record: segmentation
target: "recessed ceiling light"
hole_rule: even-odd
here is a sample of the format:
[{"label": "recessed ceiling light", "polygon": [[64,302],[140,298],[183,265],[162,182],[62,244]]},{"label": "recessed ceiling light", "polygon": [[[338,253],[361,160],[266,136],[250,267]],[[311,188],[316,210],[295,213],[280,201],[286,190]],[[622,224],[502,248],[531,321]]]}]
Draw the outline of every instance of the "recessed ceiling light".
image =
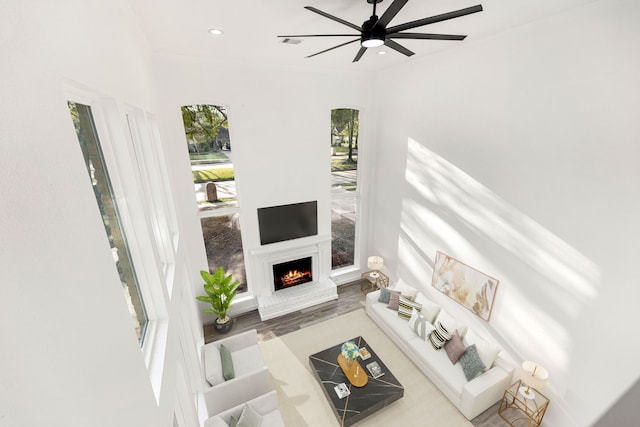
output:
[{"label": "recessed ceiling light", "polygon": [[222,35],[224,32],[222,30],[213,28],[211,29],[209,29],[208,32],[213,35]]},{"label": "recessed ceiling light", "polygon": [[383,55],[387,53],[387,51],[382,50],[377,52],[379,55]]}]

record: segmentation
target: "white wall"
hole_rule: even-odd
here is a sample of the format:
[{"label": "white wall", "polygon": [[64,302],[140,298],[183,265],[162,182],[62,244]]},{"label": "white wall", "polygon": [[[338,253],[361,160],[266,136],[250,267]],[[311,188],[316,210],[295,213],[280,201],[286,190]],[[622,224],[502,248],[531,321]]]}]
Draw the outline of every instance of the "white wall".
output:
[{"label": "white wall", "polygon": [[[159,399],[156,403],[146,365],[132,325],[68,109],[63,82],[70,80],[110,99],[116,107],[127,103],[152,112],[154,108],[150,83],[149,54],[143,38],[132,21],[127,1],[62,0],[58,1],[1,2],[0,55],[2,62],[0,69],[0,184],[2,199],[0,206],[0,342],[0,426],[168,426],[173,425],[176,368],[179,361],[178,323],[168,325]],[[174,299],[167,303],[166,311],[179,320],[180,285],[174,287]],[[123,131],[124,116],[117,113],[109,119]],[[102,135],[102,144],[111,145],[114,135]]]},{"label": "white wall", "polygon": [[[470,315],[430,287],[435,250],[441,250],[501,280],[491,321],[484,327],[495,334],[516,358],[537,360],[550,371],[550,382],[544,391],[552,399],[544,424],[552,426],[585,426],[595,422],[640,375],[637,359],[640,353],[633,339],[640,293],[634,267],[640,253],[640,156],[638,112],[640,108],[640,58],[637,53],[640,37],[640,7],[636,1],[601,1],[479,41],[468,40],[455,50],[379,74],[377,89],[378,171],[376,182],[373,246],[384,256],[394,278],[405,277],[462,316]],[[405,175],[392,173],[406,168]]]},{"label": "white wall", "polygon": [[[156,85],[161,109],[160,120],[167,144],[168,157],[172,159],[170,173],[177,204],[183,222],[182,226],[192,259],[194,290],[196,296],[202,292],[198,271],[207,265],[199,221],[196,217],[196,205],[180,109],[182,105],[207,103],[227,106],[238,195],[241,209],[241,222],[247,274],[251,280],[253,266],[248,252],[260,246],[256,208],[312,200],[318,200],[318,235],[330,235],[330,162],[329,149],[331,109],[343,107],[360,108],[365,124],[369,113],[372,97],[370,75],[356,73],[348,75],[310,71],[306,69],[291,70],[206,61],[183,57],[156,56],[154,60]],[[362,147],[366,147],[371,139],[370,133],[363,124],[360,139]],[[203,323],[210,323],[214,318],[203,317]]]}]

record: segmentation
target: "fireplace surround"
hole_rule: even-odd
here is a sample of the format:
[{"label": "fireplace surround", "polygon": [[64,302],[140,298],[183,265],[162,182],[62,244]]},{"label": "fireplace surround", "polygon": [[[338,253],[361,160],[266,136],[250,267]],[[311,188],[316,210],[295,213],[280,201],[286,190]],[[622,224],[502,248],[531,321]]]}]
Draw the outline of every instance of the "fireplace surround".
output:
[{"label": "fireplace surround", "polygon": [[[262,284],[261,289],[255,289],[259,312],[261,319],[265,320],[296,311],[337,298],[337,289],[335,284],[330,278],[330,236],[313,236],[266,245],[251,250],[251,261],[255,267],[253,283]],[[283,276],[280,270],[284,270],[284,275],[289,275],[289,266],[294,266],[293,270],[299,270],[291,274],[291,280],[295,285],[277,285],[282,279],[275,276]]]}]

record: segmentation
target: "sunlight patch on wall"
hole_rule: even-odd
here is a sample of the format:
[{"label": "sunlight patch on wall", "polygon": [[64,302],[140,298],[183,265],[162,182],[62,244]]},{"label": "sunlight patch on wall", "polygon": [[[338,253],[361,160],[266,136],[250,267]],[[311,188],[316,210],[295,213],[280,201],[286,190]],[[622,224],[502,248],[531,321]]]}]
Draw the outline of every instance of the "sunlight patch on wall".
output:
[{"label": "sunlight patch on wall", "polygon": [[537,357],[558,375],[566,371],[572,346],[566,326],[577,319],[587,305],[592,304],[598,295],[596,284],[600,281],[601,272],[598,266],[564,241],[506,202],[475,179],[413,139],[409,139],[406,164],[406,185],[402,208],[398,255],[398,274],[410,281],[428,276],[427,287],[431,284],[430,273],[424,270],[433,266],[436,250],[440,250],[486,272],[500,281],[490,326],[515,352],[514,357],[528,358]]}]

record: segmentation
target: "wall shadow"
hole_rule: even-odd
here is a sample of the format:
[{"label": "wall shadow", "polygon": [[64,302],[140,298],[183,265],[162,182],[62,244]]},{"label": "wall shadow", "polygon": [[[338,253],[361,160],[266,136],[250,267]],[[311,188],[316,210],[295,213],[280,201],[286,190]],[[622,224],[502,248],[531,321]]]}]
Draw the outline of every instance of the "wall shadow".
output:
[{"label": "wall shadow", "polygon": [[551,374],[550,387],[563,394],[573,346],[571,333],[581,314],[598,296],[597,284],[602,273],[596,264],[473,178],[417,141],[410,138],[408,142],[404,191],[398,247],[398,275],[410,283],[419,283],[437,297],[431,283],[435,253],[439,250],[460,260],[500,281],[491,318],[488,324],[477,318],[518,362],[522,360],[535,360],[544,365]]}]

